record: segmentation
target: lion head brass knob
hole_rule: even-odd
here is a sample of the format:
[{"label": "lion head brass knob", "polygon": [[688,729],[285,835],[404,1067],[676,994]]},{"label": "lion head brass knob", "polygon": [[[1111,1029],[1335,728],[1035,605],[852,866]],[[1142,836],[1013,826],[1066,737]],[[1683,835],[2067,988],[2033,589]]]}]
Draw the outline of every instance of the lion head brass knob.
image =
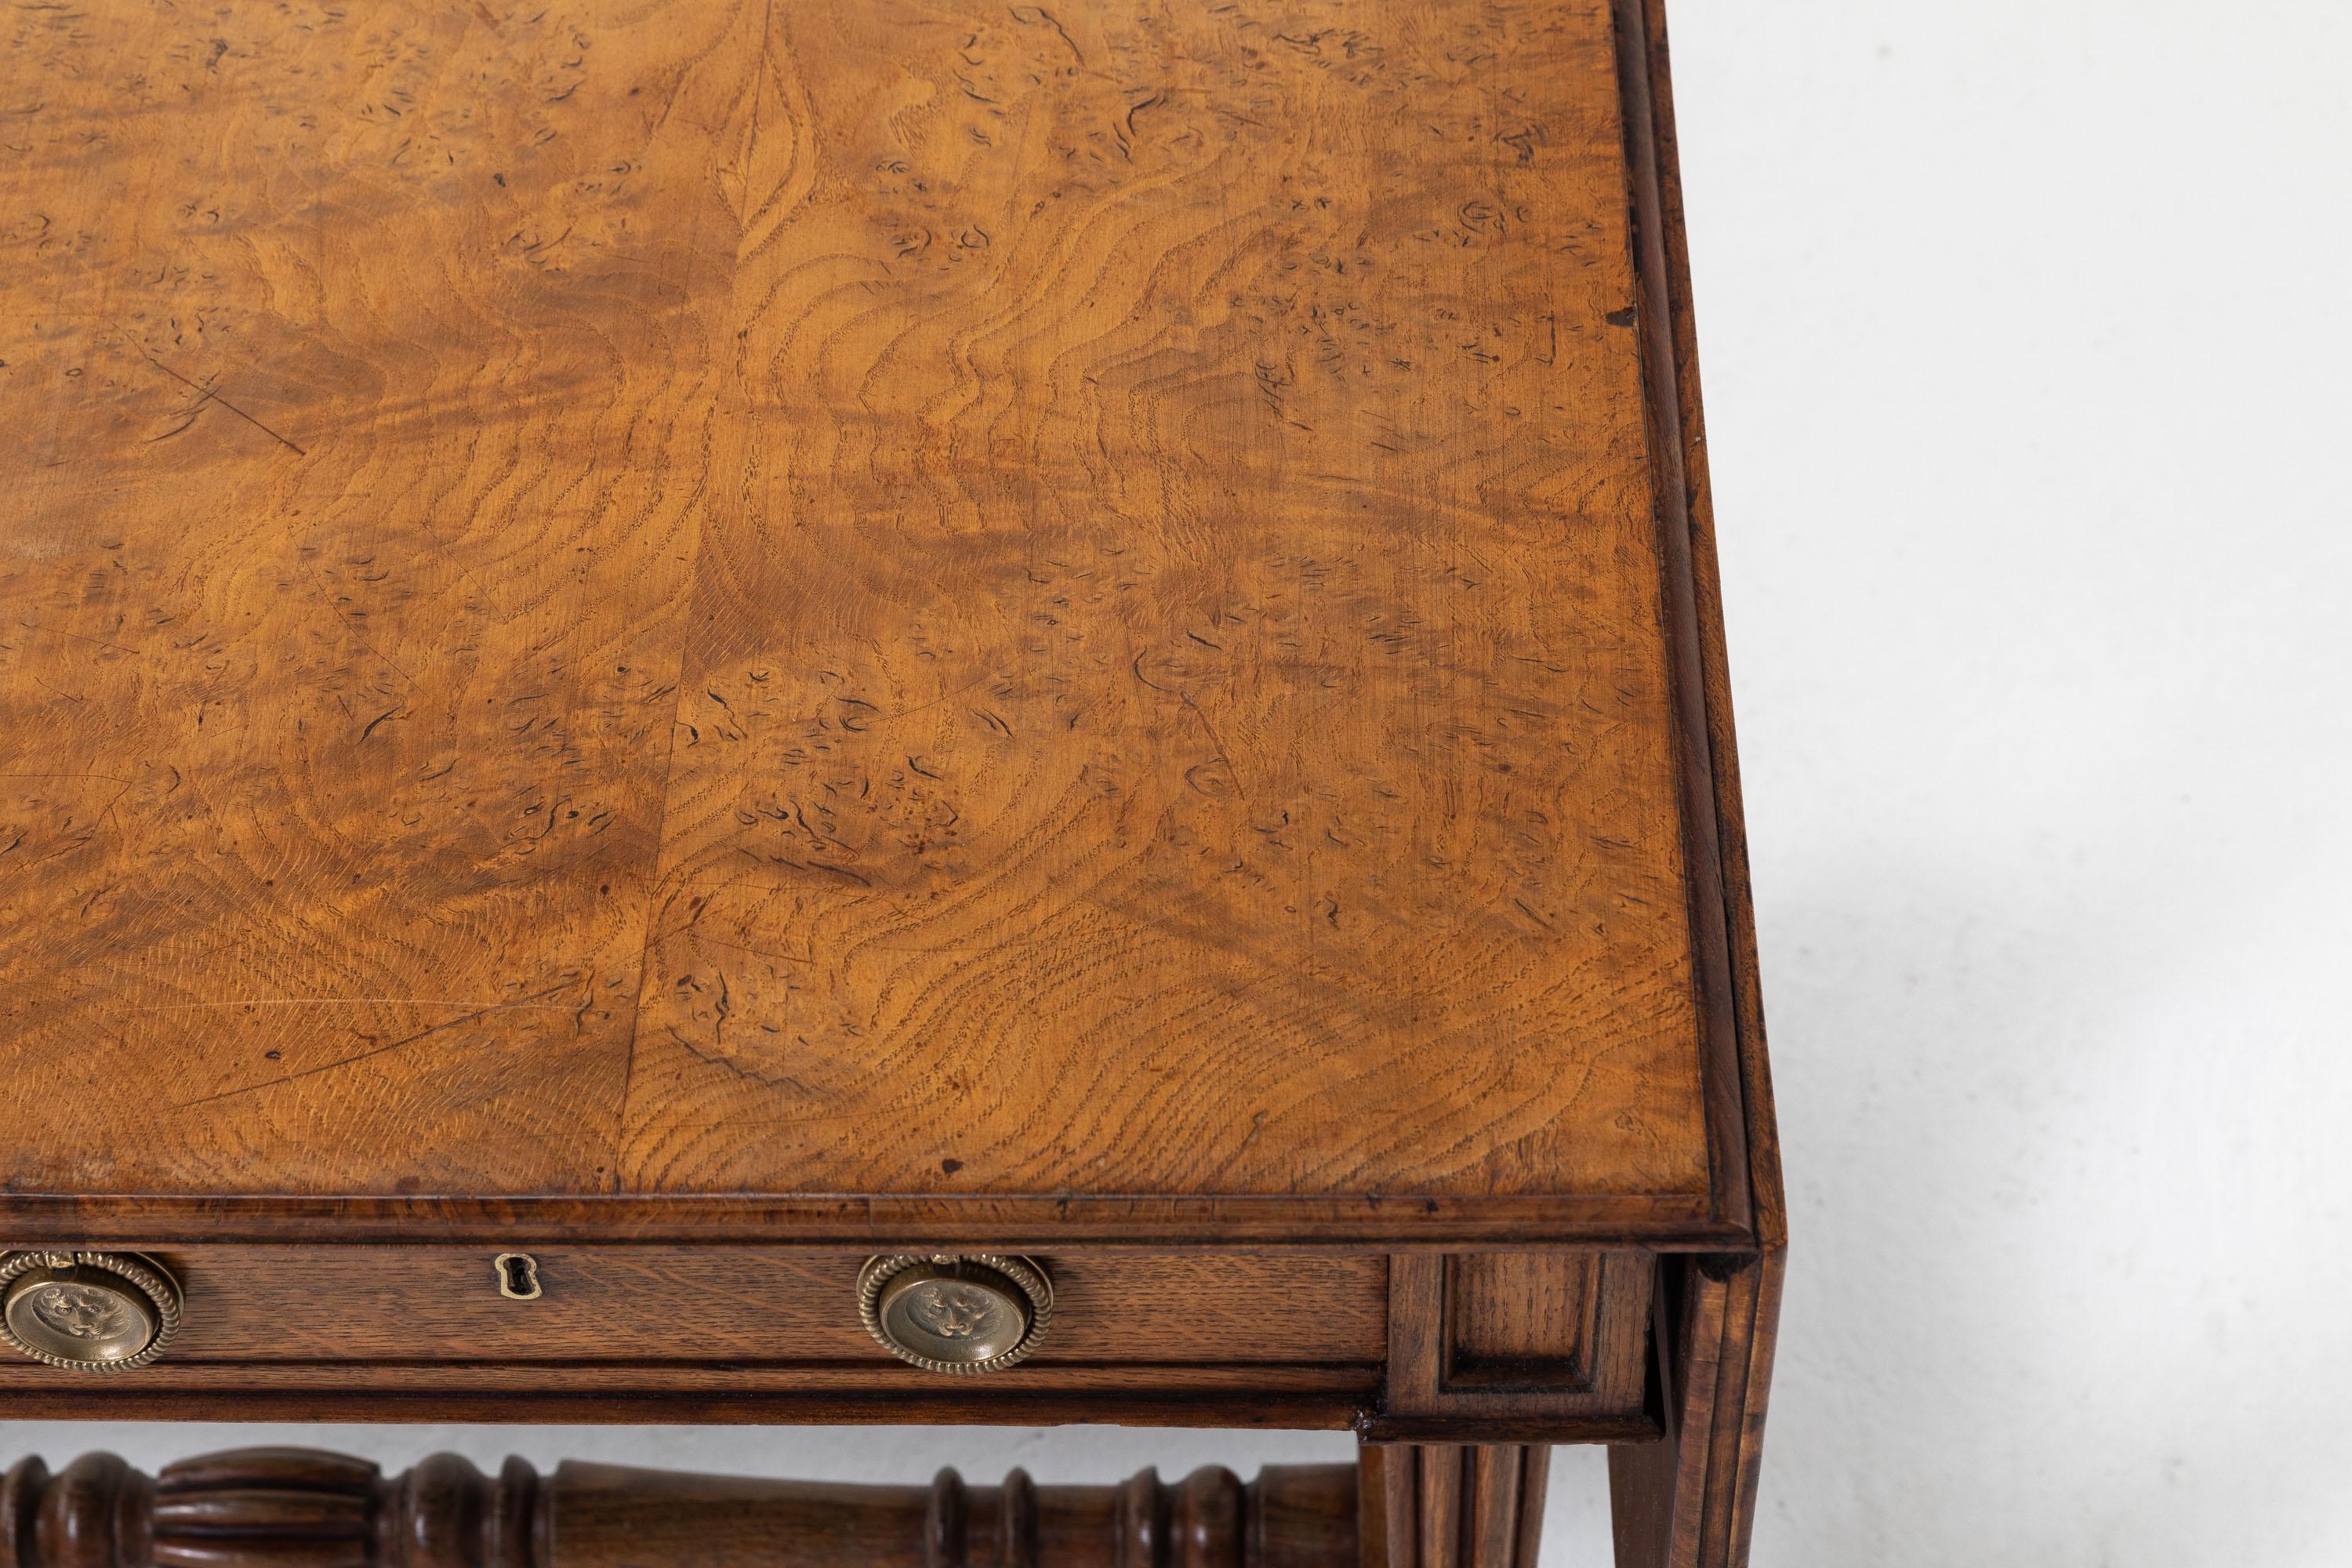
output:
[{"label": "lion head brass knob", "polygon": [[1050,1281],[1042,1270],[1027,1258],[989,1254],[878,1256],[868,1259],[859,1272],[858,1289],[860,1318],[873,1337],[899,1359],[933,1372],[975,1374],[1019,1363],[1034,1351],[1049,1324],[1053,1296]]},{"label": "lion head brass knob", "polygon": [[26,1355],[57,1367],[93,1373],[119,1372],[144,1365],[163,1353],[181,1326],[183,1298],[177,1280],[152,1259],[132,1253],[24,1251],[0,1257],[0,1338]]}]

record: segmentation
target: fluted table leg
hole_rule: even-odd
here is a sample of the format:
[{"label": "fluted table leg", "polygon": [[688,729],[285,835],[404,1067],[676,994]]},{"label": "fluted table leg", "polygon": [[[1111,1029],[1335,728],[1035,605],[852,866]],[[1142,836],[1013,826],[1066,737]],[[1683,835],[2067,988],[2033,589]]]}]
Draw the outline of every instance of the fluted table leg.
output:
[{"label": "fluted table leg", "polygon": [[1360,1528],[1362,1568],[1535,1568],[1540,1542],[1550,1450],[1542,1445],[1394,1445],[1364,1447],[1360,1453]]}]

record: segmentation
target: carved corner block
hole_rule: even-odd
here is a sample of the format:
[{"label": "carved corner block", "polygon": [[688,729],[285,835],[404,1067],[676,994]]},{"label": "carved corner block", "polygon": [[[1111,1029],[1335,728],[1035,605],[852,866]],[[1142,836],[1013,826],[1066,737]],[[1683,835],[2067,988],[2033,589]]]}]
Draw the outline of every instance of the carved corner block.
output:
[{"label": "carved corner block", "polygon": [[1643,1251],[1583,1251],[1403,1254],[1391,1259],[1390,1356],[1381,1413],[1365,1432],[1372,1441],[1435,1440],[1453,1436],[1538,1442],[1630,1440],[1655,1436],[1661,1429],[1651,1390],[1648,1348],[1655,1260]]}]

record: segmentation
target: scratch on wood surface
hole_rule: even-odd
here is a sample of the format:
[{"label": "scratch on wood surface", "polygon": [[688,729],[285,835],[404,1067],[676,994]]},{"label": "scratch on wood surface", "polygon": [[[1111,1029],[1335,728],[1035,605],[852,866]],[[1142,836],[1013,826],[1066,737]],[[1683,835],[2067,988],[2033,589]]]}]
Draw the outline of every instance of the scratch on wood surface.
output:
[{"label": "scratch on wood surface", "polygon": [[125,342],[156,368],[188,388],[200,394],[199,405],[206,401],[215,402],[299,456],[309,456],[304,448],[220,395],[218,385],[207,386],[188,377],[163,362],[129,333],[117,328]]},{"label": "scratch on wood surface", "polygon": [[[571,987],[569,982],[551,986],[512,1003],[502,1003],[482,1007],[415,1032],[391,1042],[264,1081],[182,1101],[176,1109],[188,1109],[247,1095],[320,1075],[404,1048],[425,1038],[497,1013],[523,1009]],[[551,1010],[569,1010],[569,1005],[560,1005]]]}]

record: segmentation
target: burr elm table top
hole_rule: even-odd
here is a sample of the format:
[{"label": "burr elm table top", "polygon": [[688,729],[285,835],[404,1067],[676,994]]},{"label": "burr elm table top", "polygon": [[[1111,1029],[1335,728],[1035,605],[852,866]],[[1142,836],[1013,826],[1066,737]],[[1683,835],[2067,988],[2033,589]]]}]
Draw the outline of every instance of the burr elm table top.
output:
[{"label": "burr elm table top", "polygon": [[1716,795],[1727,730],[1707,694],[1712,591],[1690,561],[1663,241],[1636,217],[1657,195],[1602,0],[734,4],[604,0],[248,6],[89,0],[0,20],[0,1097],[9,1110],[0,1213],[172,1201],[258,1226],[305,1203],[754,1205],[774,1235],[988,1216],[1039,1235],[1061,1227],[1696,1236],[1740,1223],[1747,1184]]}]

